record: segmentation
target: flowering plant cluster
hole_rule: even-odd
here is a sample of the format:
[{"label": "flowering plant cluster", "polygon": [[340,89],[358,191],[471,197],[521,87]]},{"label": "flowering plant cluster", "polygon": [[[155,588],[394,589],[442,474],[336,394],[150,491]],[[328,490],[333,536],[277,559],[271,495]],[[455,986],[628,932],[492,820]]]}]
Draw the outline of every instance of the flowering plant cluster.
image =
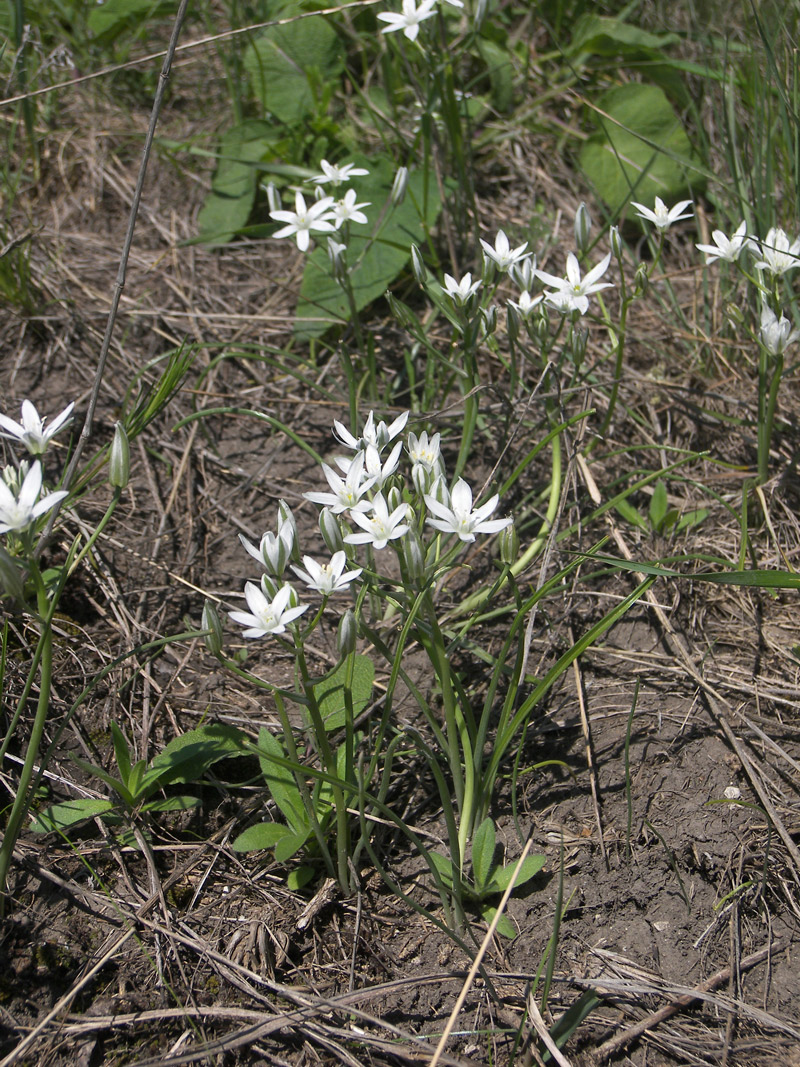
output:
[{"label": "flowering plant cluster", "polygon": [[[334,234],[350,223],[366,224],[369,220],[361,209],[370,206],[369,202],[357,202],[357,191],[352,188],[345,190],[341,196],[326,194],[323,187],[330,184],[338,193],[338,187],[354,177],[369,175],[369,171],[352,164],[334,165],[323,159],[320,164],[321,172],[308,180],[314,187],[314,200],[308,205],[302,190],[295,190],[295,211],[275,207],[270,212],[271,219],[286,224],[274,234],[275,238],[294,237],[299,250],[304,252],[309,249],[312,233]],[[279,203],[276,192],[271,188],[271,201]]]},{"label": "flowering plant cluster", "polygon": [[[401,438],[409,417],[407,411],[388,424],[377,420],[371,411],[358,437],[338,421],[334,422],[334,437],[349,453],[335,458],[334,465],[321,464],[328,490],[305,492],[305,499],[320,506],[319,529],[331,558],[321,562],[306,554],[300,559],[295,517],[285,501],[279,503],[276,532],[266,532],[257,546],[240,534],[243,547],[265,570],[259,584],[248,582],[244,592],[249,612],[231,611],[231,620],[244,627],[243,636],[249,638],[283,634],[309,607],[285,578],[288,569],[306,586],[304,597],[315,592],[323,597],[323,606],[330,596],[351,591],[359,578],[374,571],[355,565],[357,546],[365,546],[371,554],[392,545],[397,549],[404,573],[419,579],[428,567],[453,559],[459,543],[473,542],[479,534],[494,534],[511,526],[511,518],[491,518],[500,500],[496,494],[479,506],[474,505],[472,487],[461,477],[449,488],[438,434],[408,432],[405,441]],[[399,467],[404,448],[411,465],[409,485]],[[429,545],[424,544],[425,529],[432,531]]]}]

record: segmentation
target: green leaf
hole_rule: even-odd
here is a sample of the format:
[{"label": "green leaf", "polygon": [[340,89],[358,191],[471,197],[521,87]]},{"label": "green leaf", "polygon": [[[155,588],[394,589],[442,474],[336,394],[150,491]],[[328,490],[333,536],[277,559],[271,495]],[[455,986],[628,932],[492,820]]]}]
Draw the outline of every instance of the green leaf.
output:
[{"label": "green leaf", "polygon": [[284,761],[287,757],[280,741],[266,729],[262,728],[259,734],[258,745],[260,767],[271,796],[293,830],[297,832],[308,828],[308,818],[294,774],[289,768],[280,764],[274,757]]},{"label": "green leaf", "polygon": [[267,158],[278,135],[272,126],[259,120],[248,120],[227,131],[222,138],[219,149],[218,162],[211,189],[198,216],[199,240],[206,242],[224,243],[246,226],[254,204],[259,174],[259,164]]},{"label": "green leaf", "polygon": [[287,877],[287,886],[289,890],[295,892],[301,889],[311,881],[315,875],[315,871],[313,867],[306,865],[302,865],[291,870]]},{"label": "green leaf", "polygon": [[[423,244],[426,233],[434,224],[442,206],[435,177],[431,170],[426,185],[424,173],[418,171],[410,173],[405,200],[397,208],[389,205],[375,237],[360,232],[365,227],[354,227],[348,240],[347,261],[357,310],[361,310],[382,294],[409,263],[411,243]],[[326,243],[322,242],[307,258],[296,312],[295,337],[306,340],[323,335],[331,326],[347,322],[351,313],[347,297],[333,276]],[[387,204],[395,175],[395,164],[384,157],[376,161],[367,161],[371,174],[358,182],[358,200],[369,202],[368,217],[377,218]]]},{"label": "green leaf", "polygon": [[475,832],[472,844],[472,866],[476,889],[479,894],[488,885],[494,861],[494,855],[496,844],[496,835],[493,821],[486,817]]},{"label": "green leaf", "polygon": [[311,834],[311,829],[294,833],[290,832],[277,843],[274,850],[274,857],[277,862],[285,862],[292,857],[305,846]]},{"label": "green leaf", "polygon": [[[496,927],[496,932],[502,936],[511,939],[517,936],[517,930],[511,922],[509,918],[504,914],[500,918]],[[481,909],[482,918],[490,925],[497,912],[496,908],[489,906],[483,906]]]},{"label": "green leaf", "polygon": [[172,740],[152,762],[142,781],[141,791],[144,796],[165,785],[177,783],[184,784],[196,781],[215,763],[224,758],[244,754],[247,739],[245,734],[237,728],[223,724],[206,724]]},{"label": "green leaf", "polygon": [[501,113],[505,113],[511,110],[513,103],[513,69],[508,51],[496,43],[480,36],[476,42],[481,57],[487,66],[491,89],[491,101],[495,110]]},{"label": "green leaf", "polygon": [[297,126],[318,108],[314,87],[320,84],[329,86],[339,78],[344,68],[344,48],[337,34],[322,16],[312,16],[263,30],[253,41],[244,54],[244,66],[254,92],[265,110],[287,126]]},{"label": "green leaf", "polygon": [[235,852],[248,852],[273,848],[282,840],[287,837],[293,836],[292,831],[282,824],[271,822],[266,822],[249,827],[236,837],[231,846]]},{"label": "green leaf", "polygon": [[314,691],[326,729],[330,731],[341,728],[345,724],[347,683],[351,666],[353,675],[351,689],[354,719],[367,707],[371,700],[374,676],[374,664],[368,656],[351,653],[334,671],[315,686]]},{"label": "green leaf", "polygon": [[143,805],[141,810],[144,812],[166,812],[190,810],[201,806],[201,799],[195,796],[189,795],[179,795],[181,796],[165,797],[150,801]]},{"label": "green leaf", "polygon": [[708,508],[698,508],[685,513],[679,519],[676,525],[676,530],[679,532],[687,528],[689,528],[703,523],[710,513]]},{"label": "green leaf", "polygon": [[445,888],[452,889],[453,885],[453,872],[451,859],[437,852],[431,850],[428,854],[433,864],[441,878]]},{"label": "green leaf", "polygon": [[[678,198],[687,189],[687,174],[697,163],[686,131],[663,91],[657,87],[636,82],[610,89],[600,99],[593,116],[598,129],[585,143],[578,158],[582,168],[615,216],[632,198],[649,206],[658,195],[667,202]],[[698,184],[696,173],[693,181]]]},{"label": "green leaf", "polygon": [[654,34],[614,18],[586,13],[579,19],[572,37],[567,54],[571,56],[587,53],[608,57],[620,55],[630,57],[645,53],[660,56],[669,48],[680,43],[680,37],[675,33]]},{"label": "green leaf", "polygon": [[[539,873],[545,864],[546,857],[542,855],[526,856],[514,883],[516,889]],[[492,874],[491,884],[486,890],[494,893],[503,893],[511,882],[513,876],[516,863],[510,863],[497,869]]]},{"label": "green leaf", "polygon": [[633,526],[646,531],[649,529],[647,521],[641,514],[629,501],[622,499],[617,502],[615,509],[621,517]]},{"label": "green leaf", "polygon": [[655,485],[649,508],[649,517],[651,526],[654,531],[658,532],[662,531],[669,508],[668,502],[666,484],[660,479]]},{"label": "green leaf", "polygon": [[109,43],[125,31],[136,27],[154,18],[173,14],[177,8],[177,0],[106,0],[102,5],[94,7],[89,14],[87,24],[89,31],[97,38]]},{"label": "green leaf", "polygon": [[597,554],[593,554],[585,558],[619,569],[652,576],[674,578],[751,588],[782,589],[800,589],[800,574],[779,570],[774,571],[760,570],[736,570],[717,572],[701,572],[685,574],[661,565],[632,561]]},{"label": "green leaf", "polygon": [[33,818],[30,827],[31,831],[37,833],[45,833],[53,831],[64,831],[77,824],[112,810],[113,806],[111,800],[84,798],[52,805]]},{"label": "green leaf", "polygon": [[108,773],[103,768],[92,764],[73,756],[73,762],[82,770],[86,773],[98,778],[117,794],[128,807],[132,807],[136,804],[136,799],[126,785]]},{"label": "green leaf", "polygon": [[121,781],[127,784],[131,773],[131,767],[130,748],[126,739],[122,731],[116,723],[112,721],[110,725],[110,729],[114,750],[115,758]]}]

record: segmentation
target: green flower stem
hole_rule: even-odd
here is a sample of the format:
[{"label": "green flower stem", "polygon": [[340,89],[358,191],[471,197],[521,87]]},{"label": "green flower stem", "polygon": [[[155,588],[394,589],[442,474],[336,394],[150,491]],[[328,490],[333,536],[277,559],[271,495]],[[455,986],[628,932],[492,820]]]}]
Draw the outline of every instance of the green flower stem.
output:
[{"label": "green flower stem", "polygon": [[[323,833],[315,807],[306,782],[301,772],[294,770],[294,775],[296,784],[312,827],[313,832],[330,877],[336,877],[336,869]],[[286,710],[284,700],[279,692],[274,691],[274,696],[283,734],[284,742],[289,758],[296,767],[302,765],[297,750],[291,725]]]},{"label": "green flower stem", "polygon": [[336,813],[337,835],[337,866],[339,883],[345,894],[352,890],[348,859],[350,854],[349,845],[349,826],[347,816],[347,804],[339,776],[336,756],[331,746],[308,669],[304,648],[301,642],[296,639],[295,646],[296,661],[300,672],[301,682],[318,747],[325,770],[332,780],[331,786]]},{"label": "green flower stem", "polygon": [[467,843],[471,837],[475,803],[475,769],[471,738],[464,711],[459,702],[450,667],[445,641],[437,619],[432,597],[428,591],[424,603],[425,616],[430,629],[426,632],[420,631],[420,639],[425,648],[435,672],[441,689],[445,718],[448,763],[450,768],[459,816],[457,845],[459,855],[454,859],[459,871],[463,870]]},{"label": "green flower stem", "polygon": [[620,295],[621,301],[618,327],[613,325],[604,304],[600,301],[606,320],[608,330],[615,348],[614,376],[607,410],[596,437],[589,441],[584,451],[584,455],[588,456],[598,442],[604,438],[614,417],[621,380],[626,336],[626,325],[628,312],[633,302],[633,296],[628,294],[624,273],[620,269]]},{"label": "green flower stem", "polygon": [[769,453],[773,432],[780,382],[783,374],[784,360],[782,355],[775,357],[771,368],[769,355],[762,345],[759,360],[759,385],[757,441],[758,467],[758,484],[764,484],[769,478]]},{"label": "green flower stem", "polygon": [[0,916],[5,915],[7,879],[15,845],[24,819],[30,806],[29,789],[49,710],[52,674],[52,617],[55,611],[56,599],[48,603],[46,591],[38,567],[34,566],[31,572],[37,586],[38,610],[42,625],[42,630],[38,644],[41,649],[39,660],[40,678],[38,703],[14,802],[8,819],[0,851]]},{"label": "green flower stem", "polygon": [[465,398],[464,421],[460,446],[454,473],[454,479],[461,477],[471,454],[472,443],[479,413],[478,392],[479,385],[474,351],[470,343],[466,348],[464,354],[466,367],[467,385],[467,392]]}]

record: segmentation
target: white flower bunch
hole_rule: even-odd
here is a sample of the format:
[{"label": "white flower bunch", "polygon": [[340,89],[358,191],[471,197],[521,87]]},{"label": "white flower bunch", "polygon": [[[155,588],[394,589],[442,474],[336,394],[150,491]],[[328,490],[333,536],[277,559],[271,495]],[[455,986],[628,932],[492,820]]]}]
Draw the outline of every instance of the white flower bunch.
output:
[{"label": "white flower bunch", "polygon": [[[230,611],[230,619],[244,627],[243,636],[249,638],[283,634],[308,609],[290,583],[283,581],[288,566],[308,590],[320,594],[326,600],[333,595],[350,592],[364,568],[353,565],[353,546],[367,545],[375,552],[408,540],[410,550],[398,549],[402,559],[415,558],[424,570],[425,551],[420,538],[419,517],[425,514],[424,526],[465,543],[474,541],[478,534],[494,534],[511,525],[511,518],[491,518],[500,501],[496,494],[480,506],[473,506],[473,490],[462,477],[448,490],[438,433],[409,433],[405,442],[401,436],[410,415],[406,411],[388,424],[370,412],[360,433],[353,432],[336,420],[332,434],[351,454],[334,458],[333,465],[321,464],[329,491],[309,490],[302,495],[321,507],[319,528],[331,557],[321,562],[309,555],[302,556],[302,567],[291,561],[298,558],[296,522],[287,504],[280,502],[276,532],[266,532],[257,546],[241,535],[240,539],[248,554],[266,570],[259,583],[248,582],[244,588],[248,611]],[[399,467],[404,448],[412,467],[410,485],[406,484]],[[418,573],[417,563],[410,573]]]}]

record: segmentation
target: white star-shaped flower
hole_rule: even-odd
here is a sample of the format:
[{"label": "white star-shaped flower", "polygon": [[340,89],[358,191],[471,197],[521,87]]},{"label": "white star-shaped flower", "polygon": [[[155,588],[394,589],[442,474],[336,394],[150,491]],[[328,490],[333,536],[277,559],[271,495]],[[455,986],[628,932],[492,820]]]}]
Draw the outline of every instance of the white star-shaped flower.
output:
[{"label": "white star-shaped flower", "polygon": [[402,13],[384,12],[378,13],[377,18],[389,24],[380,31],[385,33],[402,30],[406,38],[412,41],[416,40],[421,22],[433,16],[435,12],[436,0],[422,0],[418,7],[414,0],[402,0]]},{"label": "white star-shaped flower", "polygon": [[526,258],[527,241],[512,250],[509,241],[503,230],[499,230],[497,234],[494,247],[484,240],[480,242],[487,258],[495,263],[500,271],[506,272],[513,266]]},{"label": "white star-shaped flower", "polygon": [[339,551],[333,554],[329,564],[320,564],[311,557],[303,556],[304,569],[292,564],[292,569],[303,582],[326,597],[337,592],[347,591],[350,583],[360,576],[363,568],[357,568],[345,573],[347,558],[345,551]]},{"label": "white star-shaped flower", "polygon": [[307,492],[302,495],[310,501],[330,508],[334,514],[340,514],[345,511],[364,510],[369,508],[369,502],[361,499],[373,484],[373,478],[363,480],[364,468],[364,453],[359,453],[354,457],[345,473],[345,478],[341,478],[328,464],[322,464],[322,468],[332,492],[328,493],[315,492]]},{"label": "white star-shaped flower", "polygon": [[800,337],[800,331],[792,329],[792,324],[785,316],[781,315],[780,320],[770,308],[764,306],[761,313],[761,325],[759,331],[759,338],[767,351],[774,357],[782,355],[786,348]]},{"label": "white star-shaped flower", "polygon": [[371,206],[369,202],[356,203],[356,192],[353,188],[346,192],[344,197],[334,202],[331,209],[337,230],[346,222],[354,222],[364,224],[368,223],[368,217],[360,209],[367,206]]},{"label": "white star-shaped flower", "polygon": [[681,201],[669,210],[660,197],[656,197],[654,209],[648,208],[644,205],[637,202],[632,202],[632,206],[638,209],[637,213],[640,217],[649,221],[659,230],[665,232],[674,222],[691,217],[693,212],[682,213],[693,202],[689,200]]},{"label": "white star-shaped flower", "polygon": [[335,228],[332,212],[334,201],[332,197],[324,197],[307,206],[302,193],[297,190],[295,201],[295,211],[281,210],[270,212],[270,217],[276,221],[288,224],[273,235],[276,239],[295,235],[298,249],[305,251],[309,248],[311,232],[333,232]]},{"label": "white star-shaped flower", "polygon": [[69,494],[64,490],[51,493],[39,499],[42,483],[42,471],[41,464],[37,462],[27,472],[17,494],[10,489],[5,480],[0,480],[0,533],[11,531],[21,531],[28,528],[35,520],[48,511]]},{"label": "white star-shaped flower", "polygon": [[404,521],[408,514],[408,504],[402,503],[389,514],[388,505],[382,493],[377,493],[372,502],[372,507],[369,513],[351,511],[350,516],[353,521],[362,528],[361,531],[348,535],[344,538],[345,542],[352,544],[372,544],[376,550],[384,548],[389,541],[402,537],[409,529],[409,525]]},{"label": "white star-shaped flower", "polygon": [[458,479],[450,495],[450,507],[443,505],[434,496],[426,495],[424,499],[429,510],[435,517],[427,517],[426,522],[433,527],[446,533],[455,533],[463,542],[474,542],[476,533],[495,533],[509,526],[513,522],[511,518],[492,520],[488,518],[497,507],[499,496],[495,495],[479,508],[473,509],[472,489],[464,479]]},{"label": "white star-shaped flower", "polygon": [[776,276],[782,275],[790,270],[800,266],[800,236],[791,244],[788,236],[782,228],[773,227],[768,232],[766,237],[760,244],[760,254],[762,258],[753,265],[757,269],[763,269]]},{"label": "white star-shaped flower", "polygon": [[445,283],[443,290],[453,301],[458,306],[462,306],[481,288],[481,279],[479,278],[473,283],[470,271],[464,275],[460,282],[450,275],[445,273],[444,278]]},{"label": "white star-shaped flower", "polygon": [[361,168],[352,163],[347,163],[339,165],[331,164],[324,159],[319,162],[322,173],[312,177],[310,181],[319,184],[329,183],[338,186],[348,181],[353,177],[369,175],[368,169]]},{"label": "white star-shaped flower", "polygon": [[24,400],[21,407],[21,424],[0,413],[0,437],[19,440],[32,455],[40,455],[45,452],[52,437],[69,423],[74,404],[70,403],[45,429],[46,418],[39,417],[36,407],[28,400]]},{"label": "white star-shaped flower", "polygon": [[509,300],[509,304],[513,307],[524,320],[529,319],[532,314],[541,303],[543,299],[543,294],[532,297],[529,291],[523,291],[519,296],[518,301]]},{"label": "white star-shaped flower", "polygon": [[714,230],[712,234],[714,245],[696,244],[696,248],[706,255],[706,266],[718,260],[725,260],[731,262],[736,261],[749,239],[746,234],[746,221],[742,221],[729,239],[721,230]]},{"label": "white star-shaped flower", "polygon": [[251,613],[239,611],[230,611],[229,616],[234,622],[246,627],[243,634],[244,638],[256,638],[271,634],[279,635],[285,632],[288,625],[305,612],[309,606],[300,604],[290,608],[290,600],[297,598],[292,587],[286,584],[270,599],[265,593],[262,587],[249,581],[245,586],[245,598]]},{"label": "white star-shaped flower", "polygon": [[554,287],[555,292],[546,294],[545,298],[547,303],[563,313],[567,313],[576,310],[582,315],[586,314],[589,304],[588,297],[601,289],[612,286],[612,283],[604,283],[597,281],[607,271],[610,261],[610,253],[582,278],[578,260],[574,253],[568,253],[566,265],[566,278],[561,278],[537,269],[536,276],[546,284]]},{"label": "white star-shaped flower", "polygon": [[379,453],[404,429],[410,413],[405,411],[388,425],[383,420],[376,425],[373,411],[369,411],[361,437],[355,437],[339,420],[334,420],[333,434],[342,445],[360,452],[370,445],[374,446]]}]

